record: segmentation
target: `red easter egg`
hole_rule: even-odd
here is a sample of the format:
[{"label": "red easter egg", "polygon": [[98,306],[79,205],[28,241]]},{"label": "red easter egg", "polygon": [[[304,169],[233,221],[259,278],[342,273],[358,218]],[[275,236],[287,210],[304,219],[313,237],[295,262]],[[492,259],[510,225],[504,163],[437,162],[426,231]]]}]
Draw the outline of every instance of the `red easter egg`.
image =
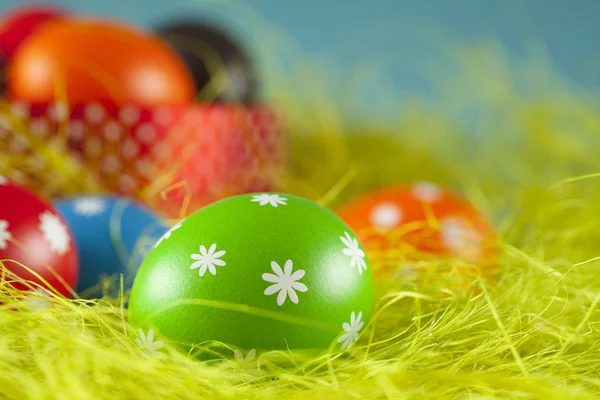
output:
[{"label": "red easter egg", "polygon": [[[65,222],[52,205],[39,197],[28,189],[13,183],[4,177],[0,177],[0,268],[3,263],[2,278],[8,280],[13,287],[19,290],[32,290],[24,282],[8,276],[6,270],[21,279],[34,282],[48,290],[54,289],[61,294],[67,297],[71,295],[71,289],[75,287],[78,275],[78,259],[74,241],[70,230]],[[30,271],[22,266],[28,267]]]},{"label": "red easter egg", "polygon": [[70,105],[79,105],[97,102],[121,105],[130,104],[145,107],[186,103],[192,100],[195,94],[194,82],[190,72],[175,52],[162,40],[144,31],[116,23],[97,20],[70,19],[47,23],[32,35],[16,52],[8,67],[8,93],[13,100],[47,104],[57,100],[64,100],[64,95]]},{"label": "red easter egg", "polygon": [[62,19],[63,15],[62,11],[54,7],[45,5],[29,5],[24,7],[18,7],[5,14],[0,22],[0,51],[6,59],[11,59],[18,47],[33,33],[47,22]]},{"label": "red easter egg", "polygon": [[337,214],[348,223],[360,238],[367,252],[373,253],[373,258],[381,258],[383,263],[379,272],[383,274],[392,269],[397,269],[399,264],[411,264],[428,254],[438,257],[456,258],[475,265],[468,273],[477,274],[498,265],[498,253],[495,233],[493,228],[483,215],[467,200],[435,184],[426,182],[418,182],[411,185],[388,188],[369,194],[350,203],[340,209]]}]

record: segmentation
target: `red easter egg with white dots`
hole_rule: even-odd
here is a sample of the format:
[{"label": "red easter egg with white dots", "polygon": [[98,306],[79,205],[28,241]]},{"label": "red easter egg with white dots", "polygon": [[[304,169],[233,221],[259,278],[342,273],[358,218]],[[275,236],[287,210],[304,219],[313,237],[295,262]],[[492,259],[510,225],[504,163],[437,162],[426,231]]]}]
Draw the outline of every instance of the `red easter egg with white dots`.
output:
[{"label": "red easter egg with white dots", "polygon": [[496,236],[493,227],[483,214],[464,198],[433,183],[425,182],[417,182],[410,185],[386,188],[359,198],[338,210],[338,215],[349,224],[361,239],[366,250],[388,255],[388,265],[383,265],[380,271],[384,272],[390,268],[397,268],[399,258],[410,263],[418,260],[427,254],[439,257],[457,258],[469,263],[477,264],[480,270],[498,266],[498,256]]},{"label": "red easter egg with white dots", "polygon": [[27,284],[23,281],[31,281],[47,291],[54,289],[62,295],[69,297],[78,277],[78,259],[72,235],[67,225],[52,205],[24,187],[16,184],[0,176],[0,264],[4,264],[0,271],[2,280],[10,281],[11,286],[19,290],[36,290],[35,285]]}]

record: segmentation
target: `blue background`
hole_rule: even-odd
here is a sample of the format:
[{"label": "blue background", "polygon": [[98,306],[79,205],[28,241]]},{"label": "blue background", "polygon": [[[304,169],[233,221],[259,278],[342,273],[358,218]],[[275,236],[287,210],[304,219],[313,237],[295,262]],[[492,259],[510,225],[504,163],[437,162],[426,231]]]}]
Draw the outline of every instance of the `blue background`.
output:
[{"label": "blue background", "polygon": [[[534,44],[542,45],[553,64],[567,77],[585,89],[595,89],[600,81],[600,62],[598,40],[600,36],[600,0],[393,0],[246,0],[242,1],[172,0],[58,0],[49,2],[75,11],[128,20],[144,26],[151,27],[168,18],[193,13],[220,21],[246,39],[262,61],[261,70],[264,79],[270,79],[271,60],[266,61],[264,55],[277,55],[290,61],[286,54],[303,54],[303,60],[312,59],[327,63],[327,68],[342,80],[362,62],[371,61],[380,71],[371,73],[377,80],[373,79],[373,90],[392,91],[401,98],[412,93],[430,95],[430,69],[443,67],[446,59],[439,43],[450,42],[474,43],[489,40],[498,40],[516,55],[528,55]],[[279,38],[273,29],[286,31],[290,40],[273,45],[273,41]],[[24,3],[17,0],[4,0],[1,4],[6,8]],[[296,79],[286,83],[293,91],[293,85],[306,85]],[[359,108],[368,109],[369,100],[365,98]],[[293,60],[285,65],[294,65]]]}]

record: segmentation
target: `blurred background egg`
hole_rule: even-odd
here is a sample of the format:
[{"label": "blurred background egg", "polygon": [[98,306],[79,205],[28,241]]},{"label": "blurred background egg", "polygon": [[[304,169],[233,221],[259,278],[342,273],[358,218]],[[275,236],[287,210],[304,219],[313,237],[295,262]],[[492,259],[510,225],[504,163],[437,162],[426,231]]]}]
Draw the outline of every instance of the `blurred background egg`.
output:
[{"label": "blurred background egg", "polygon": [[241,40],[233,37],[228,31],[213,22],[199,20],[192,18],[174,19],[161,25],[156,28],[157,35],[165,40],[175,49],[192,73],[198,92],[197,100],[217,102],[248,103],[255,101],[257,93],[257,79],[253,63],[248,52],[243,48]]},{"label": "blurred background egg", "polygon": [[168,226],[152,212],[134,201],[126,198],[114,196],[95,196],[90,195],[67,198],[56,202],[56,206],[71,228],[78,247],[81,270],[77,291],[82,298],[93,298],[108,294],[115,296],[119,293],[120,274],[123,274],[125,294],[130,289],[136,272],[146,254],[163,234],[168,230]]},{"label": "blurred background egg", "polygon": [[[66,101],[71,105],[105,102],[119,104],[133,103],[139,106],[151,106],[184,103],[193,99],[195,92],[194,82],[187,68],[174,51],[162,40],[138,28],[117,22],[76,18],[47,23],[34,33],[15,53],[8,67],[8,93],[13,100],[38,103],[49,103],[57,100]],[[60,99],[60,93],[67,97]]]},{"label": "blurred background egg", "polygon": [[47,295],[53,290],[67,297],[71,295],[78,278],[78,260],[76,247],[71,230],[54,207],[31,190],[0,176],[0,261],[0,286],[7,284],[19,290],[41,292]]},{"label": "blurred background egg", "polygon": [[417,275],[420,261],[427,260],[459,260],[462,265],[445,264],[433,273],[453,273],[467,276],[492,275],[499,264],[496,236],[493,227],[476,207],[464,198],[434,183],[426,182],[416,182],[409,185],[392,186],[361,196],[337,210],[338,215],[351,226],[361,240],[368,254],[380,268],[374,271],[376,275],[385,276],[391,275],[404,278]]},{"label": "blurred background egg", "polygon": [[9,62],[20,45],[33,33],[48,22],[62,19],[64,15],[63,11],[54,6],[46,5],[28,5],[14,8],[3,15],[0,21],[0,67],[2,71],[1,85],[3,93],[5,86],[5,70]]}]

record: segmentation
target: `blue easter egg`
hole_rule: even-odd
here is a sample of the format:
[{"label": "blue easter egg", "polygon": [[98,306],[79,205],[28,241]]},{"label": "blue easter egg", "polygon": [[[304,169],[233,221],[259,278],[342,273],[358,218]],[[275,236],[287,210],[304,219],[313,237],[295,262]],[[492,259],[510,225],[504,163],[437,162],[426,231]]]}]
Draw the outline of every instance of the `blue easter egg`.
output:
[{"label": "blue easter egg", "polygon": [[94,298],[102,295],[102,281],[112,283],[109,287],[109,294],[117,295],[120,288],[120,274],[123,274],[124,288],[125,294],[130,290],[136,273],[147,253],[169,228],[158,216],[143,206],[130,199],[114,196],[80,196],[60,200],[54,204],[71,228],[78,249],[80,264],[80,275],[76,290],[82,298]]}]

